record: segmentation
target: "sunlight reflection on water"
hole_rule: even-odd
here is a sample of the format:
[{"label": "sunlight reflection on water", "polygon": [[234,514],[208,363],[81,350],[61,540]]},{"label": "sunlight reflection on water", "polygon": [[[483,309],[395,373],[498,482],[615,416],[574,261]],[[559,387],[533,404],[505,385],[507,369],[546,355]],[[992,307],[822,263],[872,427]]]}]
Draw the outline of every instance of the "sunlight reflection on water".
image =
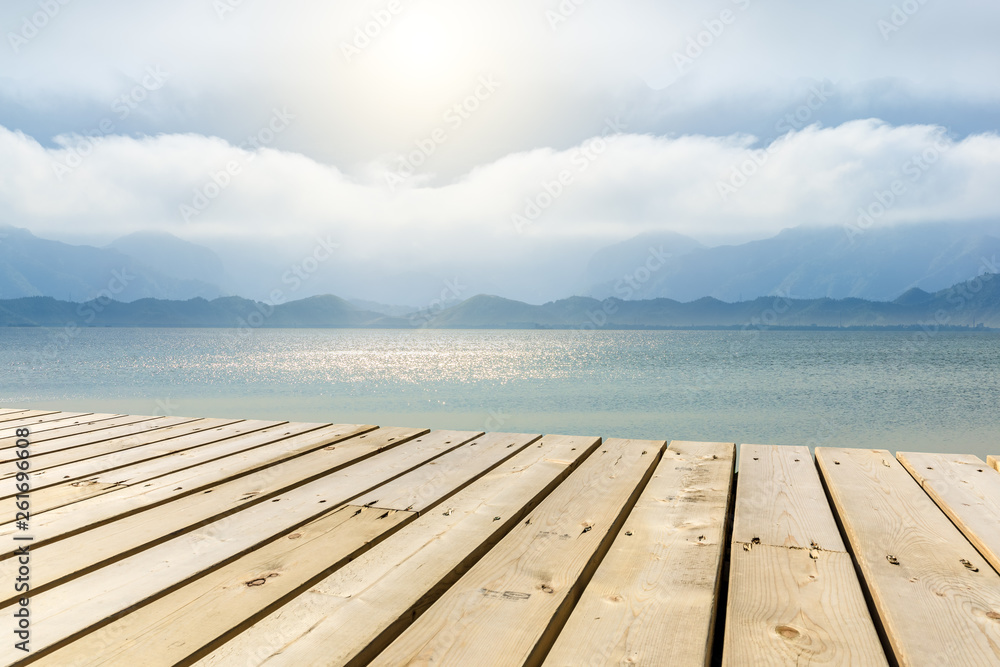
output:
[{"label": "sunlight reflection on water", "polygon": [[942,333],[916,346],[911,332],[767,332],[756,336],[740,332],[255,330],[248,337],[211,329],[85,329],[68,341],[55,342],[52,330],[0,328],[0,358],[6,371],[0,395],[3,405],[141,413],[170,411],[180,414],[539,432],[556,432],[659,439],[691,439],[925,450],[999,453],[1000,335],[992,333]]}]

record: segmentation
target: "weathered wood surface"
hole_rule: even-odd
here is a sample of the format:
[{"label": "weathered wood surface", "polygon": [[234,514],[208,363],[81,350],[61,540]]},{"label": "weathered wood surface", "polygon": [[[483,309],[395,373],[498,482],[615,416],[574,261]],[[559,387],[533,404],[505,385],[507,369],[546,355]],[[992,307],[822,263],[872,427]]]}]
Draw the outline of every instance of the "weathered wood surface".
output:
[{"label": "weathered wood surface", "polygon": [[[33,547],[36,564],[32,574],[32,589],[37,592],[46,589],[52,585],[101,564],[106,564],[140,548],[152,546],[179,533],[197,523],[190,512],[191,506],[169,503],[151,512],[141,512],[93,528],[56,542],[37,544]],[[365,434],[371,427],[358,427],[330,426],[301,436],[298,440],[298,447],[313,449],[341,442],[360,432]],[[0,561],[0,580],[4,576],[16,577],[17,559],[8,558]],[[345,443],[343,451],[351,451],[359,458],[372,449],[367,446],[351,447]],[[17,597],[11,590],[7,595],[0,595],[0,604],[7,604]],[[225,472],[213,467],[211,471],[217,484]],[[200,505],[210,512],[218,508],[209,504],[207,496]]]},{"label": "weathered wood surface", "polygon": [[[31,439],[32,470],[38,471],[130,448],[163,441],[175,437],[235,423],[239,420],[221,420],[205,419],[176,422],[157,419],[114,418],[106,421],[76,426],[43,433]],[[15,472],[16,452],[11,449],[0,453],[0,478],[11,477]],[[80,442],[88,443],[83,445],[75,444]]]},{"label": "weathered wood surface", "polygon": [[[146,440],[144,434],[148,431],[157,431],[157,435],[161,435],[160,430],[166,431],[169,427],[183,424],[196,423],[203,420],[177,417],[166,417],[147,420],[139,420],[135,422],[107,428],[102,423],[100,429],[95,429],[91,426],[82,425],[79,432],[73,434],[61,433],[50,438],[33,439],[31,446],[32,457],[42,461],[46,455],[76,448],[91,448],[110,440],[120,439],[124,436],[133,436],[124,439],[123,443],[130,446],[141,445],[156,440]],[[9,448],[0,453],[0,462],[8,462],[16,459],[16,454]],[[14,440],[9,440],[10,447],[14,447]]]},{"label": "weathered wood surface", "polygon": [[[557,665],[879,665],[1000,664],[1000,575],[991,567],[1000,552],[1000,474],[975,457],[858,450],[819,448],[815,464],[806,448],[744,445],[735,489],[732,444],[647,441],[386,428],[357,424],[310,424],[0,409],[0,490],[0,499],[13,504],[17,424],[31,428],[31,517],[26,532],[10,521],[0,525],[0,580],[15,581],[20,568],[15,537],[31,537],[31,655],[0,644],[0,664],[131,665]],[[0,599],[0,616],[11,618],[20,593],[10,588]]]},{"label": "weathered wood surface", "polygon": [[[93,425],[113,419],[127,419],[136,420],[149,419],[149,417],[133,417],[129,418],[123,415],[109,414],[86,414],[78,416],[66,416],[74,413],[59,413],[49,417],[59,417],[33,425],[29,429],[29,438],[33,441],[38,441],[51,435],[53,431],[75,427]],[[4,449],[15,445],[18,438],[16,434],[18,427],[10,427],[4,428],[0,422],[0,449]]]},{"label": "weathered wood surface", "polygon": [[810,453],[807,447],[773,446],[746,444],[741,447],[741,468],[736,499],[723,660],[723,665],[887,665],[886,659],[850,557],[843,542]]},{"label": "weathered wood surface", "polygon": [[301,424],[291,425],[273,421],[244,420],[227,423],[209,425],[201,424],[197,430],[185,433],[183,425],[177,432],[168,433],[169,438],[162,438],[163,433],[154,431],[151,438],[140,446],[102,454],[73,462],[39,470],[36,477],[46,484],[84,478],[96,473],[108,473],[132,465],[170,455],[174,455],[179,464],[188,458],[202,453],[222,449],[221,455],[225,455],[227,447],[247,441],[249,435],[264,431],[278,435],[284,428],[293,428],[296,433],[318,428],[321,424]]},{"label": "weathered wood surface", "polygon": [[761,544],[746,550],[739,546],[732,549],[723,664],[728,666],[787,665],[812,665],[875,666],[888,664],[859,585],[850,554],[844,552],[814,551]]},{"label": "weathered wood surface", "polygon": [[816,448],[816,458],[861,576],[896,661],[902,665],[1000,665],[1000,577],[887,450]]},{"label": "weathered wood surface", "polygon": [[[483,436],[353,500],[347,508],[313,520],[291,533],[272,541],[93,633],[85,640],[53,655],[51,664],[79,664],[79,659],[99,657],[99,664],[174,665],[236,633],[281,600],[340,567],[413,518],[417,510],[430,508],[528,446],[537,436],[492,434]],[[373,502],[359,503],[371,495],[392,498],[400,488],[420,490],[407,509],[390,509]],[[175,639],[164,642],[164,630]]]},{"label": "weathered wood surface", "polygon": [[[108,546],[111,553],[160,539],[164,535],[194,527],[271,498],[277,493],[316,479],[372,455],[425,435],[427,430],[399,428],[388,428],[357,436],[343,443],[330,445],[250,474],[228,479],[216,475],[230,471],[213,469],[206,472],[215,484],[200,479],[201,485],[177,486],[175,475],[168,475],[155,482],[119,489],[111,494],[90,499],[41,514],[32,520],[33,548],[109,524],[92,544]],[[13,523],[0,525],[0,537],[17,535],[18,531]],[[0,558],[10,558],[15,549],[0,542]],[[95,547],[85,552],[107,552],[102,547]],[[335,441],[341,436],[326,434]],[[185,475],[190,471],[183,471],[177,475]]]},{"label": "weathered wood surface", "polygon": [[[34,503],[37,513],[88,497],[99,488],[111,488],[132,484],[156,477],[158,469],[176,470],[260,444],[282,438],[285,431],[290,435],[317,429],[318,424],[277,425],[273,422],[252,422],[245,421],[166,440],[52,467],[33,468]],[[162,457],[171,457],[165,466],[158,460]],[[264,433],[264,438],[250,437]]]},{"label": "weathered wood surface", "polygon": [[907,453],[899,452],[897,458],[943,511],[996,570],[1000,572],[1000,476],[978,457],[970,455]]},{"label": "weathered wood surface", "polygon": [[85,665],[170,666],[197,653],[201,649],[240,631],[251,620],[285,598],[296,593],[313,579],[340,567],[416,516],[411,512],[379,509],[353,505],[346,505],[248,553],[238,559],[187,584],[45,656],[34,664],[58,667],[81,667]]},{"label": "weathered wood surface", "polygon": [[576,471],[433,604],[423,615],[372,661],[372,665],[430,664],[451,665],[519,665],[536,662],[548,651],[582,589],[603,556],[659,460],[662,442],[611,439],[598,448]]},{"label": "weathered wood surface", "polygon": [[740,455],[740,479],[737,492],[732,541],[739,544],[763,544],[779,547],[804,548],[841,552],[846,550],[808,447],[743,444]]},{"label": "weathered wood surface", "polygon": [[672,442],[585,591],[545,660],[545,665],[573,667],[581,665],[627,664],[658,665],[707,665],[710,658],[735,459],[735,446],[731,443],[704,443]]},{"label": "weathered wood surface", "polygon": [[[91,433],[118,426],[157,421],[159,417],[121,415],[93,421],[88,417],[81,420],[74,420],[70,423],[63,425],[56,423],[47,428],[40,430],[32,430],[30,440],[33,446],[45,441],[52,440],[85,433]],[[9,460],[9,449],[15,447],[17,439],[12,430],[10,435],[0,438],[0,457],[0,461]],[[91,437],[96,439],[96,435]]]},{"label": "weathered wood surface", "polygon": [[600,444],[597,438],[547,436],[421,517],[374,549],[332,574],[198,661],[198,666],[241,664],[247,655],[266,665],[342,664],[366,664],[387,646],[505,534],[520,522]]},{"label": "weathered wood surface", "polygon": [[[388,455],[379,455],[281,494],[267,502],[259,502],[187,533],[65,582],[56,588],[34,596],[33,641],[39,651],[54,646],[108,618],[147,602],[161,592],[184,583],[260,546],[270,539],[290,532],[385,481],[390,480],[459,446],[480,435],[472,432],[438,431],[398,447]],[[230,509],[224,498],[219,500],[216,513]],[[0,608],[0,615],[13,613],[13,606]]]},{"label": "weathered wood surface", "polygon": [[49,415],[57,415],[58,418],[67,414],[74,415],[78,415],[82,413],[60,413],[59,411],[45,410],[26,410],[9,413],[4,415],[0,415],[0,427],[7,428],[14,428],[22,426],[29,426],[34,423],[41,421],[40,418]]},{"label": "weathered wood surface", "polygon": [[[91,460],[81,461],[70,466],[84,465],[73,470],[42,470],[37,473],[35,479],[40,481],[40,488],[36,488],[32,496],[32,503],[36,514],[41,515],[45,512],[155,479],[158,475],[154,471],[147,476],[142,474],[144,465],[136,465],[134,477],[129,475],[132,470],[127,463],[140,459],[139,464],[146,455],[151,459],[211,444],[219,437],[232,437],[248,431],[238,428],[246,422],[231,425],[232,431],[217,433],[217,429],[192,435],[197,439],[189,442],[182,438],[177,443],[172,438],[165,447],[150,446],[147,453],[142,453],[147,447],[136,447],[110,455],[103,463],[111,469],[95,475],[94,468],[100,464]],[[258,440],[236,440],[236,448],[260,444]],[[250,432],[264,428],[259,422],[246,426]],[[270,432],[274,438],[282,437],[279,432]],[[185,459],[196,463],[202,457]],[[264,439],[270,437],[266,432]]]}]

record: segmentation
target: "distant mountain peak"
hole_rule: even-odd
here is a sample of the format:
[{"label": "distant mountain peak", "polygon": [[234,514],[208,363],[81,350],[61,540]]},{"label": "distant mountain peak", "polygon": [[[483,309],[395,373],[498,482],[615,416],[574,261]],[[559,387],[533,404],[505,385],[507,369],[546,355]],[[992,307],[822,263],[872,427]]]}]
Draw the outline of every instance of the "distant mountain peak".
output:
[{"label": "distant mountain peak", "polygon": [[[145,261],[118,247],[100,248],[88,245],[76,245],[38,237],[26,229],[7,226],[0,228],[0,280],[0,298],[47,296],[78,302],[108,295],[119,301],[132,301],[147,297],[183,300],[195,296],[215,297],[220,294],[219,288],[207,282],[178,276],[171,266],[161,267]],[[155,248],[163,248],[166,244],[158,242],[148,244],[151,249],[150,255],[163,261],[162,253],[157,253]]]},{"label": "distant mountain peak", "polygon": [[893,302],[902,305],[918,305],[926,303],[933,299],[933,295],[926,291],[916,287],[907,290]]},{"label": "distant mountain peak", "polygon": [[[664,297],[686,302],[708,295],[729,303],[777,293],[791,294],[798,298],[815,299],[823,297],[842,299],[853,297],[881,301],[892,300],[913,286],[932,292],[968,279],[983,270],[987,259],[1000,255],[1000,222],[958,224],[942,223],[873,226],[859,235],[849,236],[842,226],[819,227],[807,225],[784,229],[775,236],[740,244],[693,249],[661,263],[634,245],[625,262],[612,260],[608,254],[596,253],[588,276],[590,283],[588,293],[598,298],[617,296],[630,300]],[[915,292],[907,297],[913,301],[924,297]],[[604,282],[593,279],[603,275]]]}]

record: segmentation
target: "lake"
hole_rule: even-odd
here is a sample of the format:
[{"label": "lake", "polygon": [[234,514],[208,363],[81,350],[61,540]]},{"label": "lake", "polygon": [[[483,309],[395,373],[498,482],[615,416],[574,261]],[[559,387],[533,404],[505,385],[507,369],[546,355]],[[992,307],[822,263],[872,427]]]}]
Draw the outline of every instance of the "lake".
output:
[{"label": "lake", "polygon": [[646,438],[793,444],[972,453],[981,456],[1000,453],[1000,332],[587,331],[98,329],[65,330],[0,328],[0,405],[75,411],[227,417]]}]

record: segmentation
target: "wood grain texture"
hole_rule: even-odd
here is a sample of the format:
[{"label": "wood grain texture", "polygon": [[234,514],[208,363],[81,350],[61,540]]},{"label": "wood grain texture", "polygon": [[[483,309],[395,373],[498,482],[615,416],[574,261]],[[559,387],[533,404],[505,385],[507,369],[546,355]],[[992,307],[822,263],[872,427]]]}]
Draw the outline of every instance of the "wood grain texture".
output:
[{"label": "wood grain texture", "polygon": [[[111,562],[137,549],[155,544],[177,534],[196,523],[199,515],[186,512],[182,506],[169,505],[156,512],[133,515],[89,530],[60,541],[32,546],[32,553],[37,556],[32,574],[32,589],[37,592],[85,570]],[[346,440],[359,432],[365,433],[375,427],[348,425],[332,425],[281,442],[284,446],[280,455],[289,458],[295,455],[297,450],[311,450],[317,447],[327,447]],[[224,467],[214,463],[203,473],[212,475],[216,484],[222,481],[222,476],[230,475],[233,463],[227,460]],[[17,559],[0,560],[0,576],[16,576]],[[370,447],[344,447],[340,448],[344,454],[358,458],[372,451]],[[0,604],[7,604],[17,597],[14,590],[0,595]],[[192,487],[191,494],[208,485],[212,493],[225,492],[214,484],[207,484],[200,487]],[[232,457],[248,463],[246,458],[252,453],[262,454],[259,449]],[[250,463],[258,469],[267,467],[268,463],[255,460]],[[281,462],[276,453],[271,453],[272,464]],[[203,507],[208,507],[209,494],[203,494]],[[341,457],[341,463],[345,465],[351,461]],[[324,462],[333,463],[331,459],[325,457]]]},{"label": "wood grain texture", "polygon": [[[92,648],[103,647],[99,659],[104,664],[172,665],[233,634],[287,596],[336,569],[371,546],[373,541],[416,517],[416,513],[377,507],[373,500],[360,506],[356,503],[370,496],[394,499],[402,488],[409,491],[400,502],[425,510],[481,476],[491,468],[521,451],[540,435],[489,434],[475,440],[355,499],[349,513],[335,512],[296,529],[294,533],[267,544],[98,631],[96,637],[71,650],[51,664],[65,664],[65,659],[93,655]],[[269,584],[247,590],[246,582],[257,580]],[[162,631],[168,628],[174,640],[164,642]],[[121,642],[110,641],[115,636],[128,638]]]},{"label": "wood grain texture", "polygon": [[1000,663],[1000,577],[889,452],[882,450],[816,448],[817,461],[866,588],[880,620],[893,655],[900,665],[988,665]]},{"label": "wood grain texture", "polygon": [[[181,435],[203,431],[235,423],[240,420],[219,420],[207,419],[184,421],[171,427],[169,423],[160,423],[155,419],[141,419],[114,418],[106,421],[66,428],[42,434],[51,436],[47,439],[34,441],[32,451],[32,469],[38,471],[134,447],[164,440]],[[11,451],[0,453],[0,479],[12,477],[16,472],[15,459]],[[89,444],[59,448],[61,444],[86,439],[94,441]],[[105,437],[107,432],[117,432],[118,436],[112,435]]]},{"label": "wood grain texture", "polygon": [[392,644],[372,661],[372,665],[434,664],[439,665],[510,665],[537,664],[547,652],[574,604],[658,462],[663,442],[612,439],[597,449],[575,472],[478,562]]},{"label": "wood grain texture", "polygon": [[740,472],[734,517],[733,542],[804,548],[819,548],[829,551],[846,551],[833,515],[829,510],[828,502],[808,447],[743,444],[740,450]]},{"label": "wood grain texture", "polygon": [[[260,442],[252,437],[261,429],[261,424],[241,422],[220,429],[213,429],[190,436],[193,440],[185,438],[172,439],[160,444],[135,447],[103,457],[88,460],[70,464],[71,470],[63,470],[61,466],[47,470],[40,470],[35,476],[36,481],[47,477],[51,483],[40,482],[39,486],[32,490],[32,508],[37,516],[55,509],[115,492],[155,479],[157,475],[153,471],[147,476],[142,475],[143,463],[160,457],[217,443],[220,438],[224,440],[248,433],[249,441],[235,442],[236,447],[251,447]],[[113,466],[117,463],[123,464],[108,472],[85,474],[94,467]],[[264,433],[264,440],[280,437],[280,430]],[[135,471],[128,465],[128,461],[135,461]],[[191,457],[197,463],[198,453]],[[234,444],[226,441],[227,446]]]},{"label": "wood grain texture", "polygon": [[[320,477],[370,456],[427,434],[427,429],[400,428],[390,427],[353,437],[341,443],[336,443],[231,480],[217,475],[229,472],[224,465],[191,476],[191,471],[184,471],[138,485],[118,489],[115,493],[88,499],[44,513],[32,519],[33,548],[142,512],[155,512],[121,525],[123,532],[116,539],[130,543],[150,533],[157,534],[166,526],[173,526],[172,530],[180,530],[218,516],[215,511],[220,503],[229,502],[227,511],[234,511],[280,492]],[[0,538],[18,533],[12,522],[0,525]],[[15,550],[0,539],[0,559],[10,557]]]},{"label": "wood grain texture", "polygon": [[382,538],[415,517],[414,513],[347,505],[253,551],[238,559],[116,620],[45,656],[32,664],[65,667],[82,667],[88,665],[167,667],[187,660],[212,642],[238,632],[251,620],[297,592],[315,578],[336,569],[378,543]]},{"label": "wood grain texture", "polygon": [[885,665],[886,659],[856,575],[808,448],[781,446],[743,445],[735,511],[723,661],[724,665],[786,664],[831,665]]},{"label": "wood grain texture", "polygon": [[0,427],[7,428],[9,427],[14,428],[24,426],[28,426],[39,421],[39,418],[49,415],[65,414],[57,411],[45,410],[28,410],[21,412],[12,413],[5,415],[0,415]]},{"label": "wood grain texture", "polygon": [[[37,424],[30,428],[30,439],[35,442],[53,437],[53,432],[63,429],[97,424],[103,421],[128,418],[124,415],[112,414],[84,414],[84,415],[59,419]],[[16,446],[16,428],[0,428],[0,450]],[[148,417],[132,417],[132,420],[150,419]]]},{"label": "wood grain texture", "polygon": [[244,665],[249,655],[260,665],[327,665],[366,664],[411,623],[515,525],[519,523],[601,443],[598,438],[547,436],[525,449],[376,547],[327,577],[197,662],[199,666]]},{"label": "wood grain texture", "polygon": [[37,513],[80,499],[90,497],[91,489],[95,490],[122,487],[157,477],[172,469],[178,470],[283,438],[319,428],[319,424],[279,425],[274,422],[241,421],[237,423],[206,430],[184,436],[53,467],[35,470],[33,474],[33,502]]},{"label": "wood grain texture", "polygon": [[987,459],[988,464],[995,470],[1000,471],[1000,456],[990,455]]},{"label": "wood grain texture", "polygon": [[728,597],[723,664],[729,667],[767,665],[812,665],[875,666],[888,664],[861,591],[850,554],[843,552],[814,551],[757,544],[750,549],[734,548],[731,553],[730,593]]},{"label": "wood grain texture", "polygon": [[552,667],[613,664],[699,666],[709,664],[735,459],[735,446],[731,443],[673,442],[661,461],[544,662]]},{"label": "wood grain texture", "polygon": [[[147,603],[162,593],[191,581],[260,546],[334,510],[364,492],[469,441],[480,434],[472,432],[438,431],[386,452],[392,456],[379,455],[251,506],[64,583],[55,588],[33,596],[32,646],[35,652],[53,648],[87,630],[105,618],[112,617]],[[15,648],[0,646],[0,660],[9,661]],[[0,614],[14,613],[11,605],[0,608]],[[221,502],[217,510],[229,509],[229,502]]]},{"label": "wood grain texture", "polygon": [[[200,433],[224,426],[237,423],[238,420],[201,419],[172,426],[153,429],[145,428],[132,435],[115,437],[88,445],[74,447],[32,455],[32,470],[38,473],[38,480],[53,476],[57,473],[51,469],[68,464],[105,456],[133,448],[160,443],[185,435]],[[16,467],[13,462],[0,463],[0,480],[15,475]],[[134,424],[137,429],[143,424]]]},{"label": "wood grain texture", "polygon": [[978,457],[970,455],[945,454],[907,453],[899,452],[897,458],[941,509],[996,570],[1000,572],[1000,476]]},{"label": "wood grain texture", "polygon": [[[81,426],[79,432],[74,434],[64,433],[49,439],[44,438],[32,444],[32,458],[43,460],[45,456],[72,449],[93,447],[109,441],[117,442],[119,448],[141,445],[157,441],[151,433],[156,432],[158,437],[172,427],[199,423],[208,420],[174,417],[160,417],[112,426],[102,422],[99,429]],[[0,462],[5,463],[15,460],[16,456],[9,449],[0,453]],[[223,420],[223,423],[233,423],[239,420]]]},{"label": "wood grain texture", "polygon": [[455,490],[473,482],[493,467],[542,437],[538,435],[491,433],[480,437],[470,443],[408,473],[357,498],[355,504],[390,509],[423,512],[441,499],[442,489]]}]

